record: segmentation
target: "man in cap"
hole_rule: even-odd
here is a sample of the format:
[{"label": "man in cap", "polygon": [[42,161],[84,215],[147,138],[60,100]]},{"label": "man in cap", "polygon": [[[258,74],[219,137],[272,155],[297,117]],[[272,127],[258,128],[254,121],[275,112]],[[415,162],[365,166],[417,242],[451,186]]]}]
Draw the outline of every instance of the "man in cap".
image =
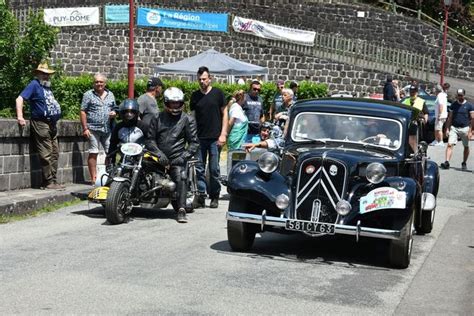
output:
[{"label": "man in cap", "polygon": [[[418,86],[412,84],[409,88],[410,97],[405,99],[402,103],[412,107],[419,111],[418,121],[417,123],[422,126],[417,130],[421,133],[418,138],[422,140],[424,139],[424,131],[425,125],[428,120],[428,109],[426,103],[422,98],[418,97]],[[415,152],[417,146],[418,140],[414,137],[416,134],[416,129],[412,128],[410,131],[410,144]],[[412,125],[415,126],[417,125]]]},{"label": "man in cap", "polygon": [[457,100],[451,104],[446,123],[446,134],[449,130],[448,143],[445,154],[446,161],[440,165],[442,169],[450,169],[450,164],[449,162],[452,156],[452,148],[457,143],[458,137],[461,138],[464,147],[463,156],[463,160],[461,166],[462,170],[467,170],[466,162],[469,155],[469,141],[472,135],[472,130],[474,127],[474,105],[468,102],[465,98],[465,89],[457,89]]},{"label": "man in cap", "polygon": [[18,124],[22,127],[27,125],[23,115],[23,110],[24,100],[29,103],[31,111],[30,128],[30,132],[36,151],[39,156],[42,172],[42,183],[41,187],[48,189],[62,189],[65,187],[59,184],[57,180],[58,159],[59,153],[57,135],[57,123],[61,114],[61,109],[52,92],[51,87],[50,77],[55,71],[49,68],[48,63],[40,63],[35,71],[36,78],[29,83],[16,99],[16,111]]},{"label": "man in cap", "polygon": [[269,118],[271,121],[274,117],[274,115],[280,112],[284,111],[283,106],[283,100],[282,96],[281,91],[284,87],[284,80],[279,79],[281,80],[277,80],[276,84],[277,90],[273,98],[273,101],[270,107],[269,112]]},{"label": "man in cap", "polygon": [[156,77],[153,77],[148,80],[147,85],[147,91],[138,98],[137,101],[139,105],[140,118],[144,123],[147,128],[145,135],[147,134],[148,126],[150,126],[152,119],[158,115],[159,111],[157,102],[157,98],[161,95],[163,88],[163,84],[160,78]]},{"label": "man in cap", "polygon": [[89,143],[88,168],[92,185],[96,182],[97,170],[97,159],[100,145],[106,154],[109,149],[111,132],[113,128],[112,125],[116,116],[118,109],[115,99],[114,94],[106,88],[106,76],[97,72],[94,76],[93,88],[84,93],[81,104],[80,119],[83,131],[83,136],[88,139]]}]

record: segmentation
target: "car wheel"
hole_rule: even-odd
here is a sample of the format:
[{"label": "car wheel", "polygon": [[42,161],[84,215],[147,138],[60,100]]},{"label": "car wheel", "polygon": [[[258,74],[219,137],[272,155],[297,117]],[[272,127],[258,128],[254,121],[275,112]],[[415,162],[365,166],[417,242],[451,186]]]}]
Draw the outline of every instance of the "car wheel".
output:
[{"label": "car wheel", "polygon": [[431,233],[433,226],[435,215],[435,210],[431,211],[421,211],[421,222],[419,226],[418,228],[417,226],[417,233],[422,234],[426,234]]},{"label": "car wheel", "polygon": [[130,184],[129,182],[112,182],[107,198],[105,205],[105,214],[108,222],[114,225],[124,223],[133,206],[130,202],[130,196],[129,192]]},{"label": "car wheel", "polygon": [[[412,248],[414,227],[413,222],[413,213],[407,222],[403,226],[401,230],[400,238],[396,240],[391,240],[389,247],[389,261],[391,266],[395,268],[404,269],[408,267],[410,263]],[[397,229],[398,225],[394,225],[394,228]]]},{"label": "car wheel", "polygon": [[247,223],[234,221],[227,221],[227,230],[228,240],[231,247],[233,251],[244,252],[250,250],[254,242],[256,233],[255,225]]}]

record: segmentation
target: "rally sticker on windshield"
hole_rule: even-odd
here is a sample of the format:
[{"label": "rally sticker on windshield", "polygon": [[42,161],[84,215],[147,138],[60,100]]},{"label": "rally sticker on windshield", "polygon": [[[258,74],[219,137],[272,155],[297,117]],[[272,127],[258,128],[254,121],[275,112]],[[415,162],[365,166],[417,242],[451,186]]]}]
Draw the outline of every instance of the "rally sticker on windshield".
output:
[{"label": "rally sticker on windshield", "polygon": [[365,196],[360,199],[360,208],[359,212],[362,214],[378,210],[391,208],[398,209],[404,209],[406,206],[406,193],[395,189],[390,187],[381,187],[371,191]]}]

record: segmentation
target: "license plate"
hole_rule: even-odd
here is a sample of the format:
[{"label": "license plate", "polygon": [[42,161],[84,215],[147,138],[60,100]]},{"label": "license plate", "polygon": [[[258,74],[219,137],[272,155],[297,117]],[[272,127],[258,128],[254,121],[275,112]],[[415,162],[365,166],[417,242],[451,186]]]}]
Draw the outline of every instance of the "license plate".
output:
[{"label": "license plate", "polygon": [[287,220],[286,223],[286,229],[288,230],[299,231],[303,232],[316,233],[335,234],[335,224],[321,223],[307,221],[295,220]]}]

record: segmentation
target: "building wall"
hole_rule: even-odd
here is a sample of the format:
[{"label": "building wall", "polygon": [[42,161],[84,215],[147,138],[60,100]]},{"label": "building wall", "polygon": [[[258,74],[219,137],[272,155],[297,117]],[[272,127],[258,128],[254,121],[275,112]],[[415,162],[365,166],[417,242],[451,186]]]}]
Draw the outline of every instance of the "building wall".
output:
[{"label": "building wall", "polygon": [[[433,59],[432,72],[439,72],[442,38],[442,31],[412,18],[394,15],[385,11],[363,5],[323,3],[325,1],[285,0],[237,0],[219,1],[163,0],[158,3],[162,7],[189,10],[200,10],[216,12],[224,12],[287,26],[340,35],[351,38],[367,40],[374,43],[419,53],[428,53]],[[235,58],[269,67],[273,74],[282,73],[298,72],[299,67],[316,69],[316,65],[292,63],[283,68],[279,68],[281,59],[303,57],[291,51],[280,52],[271,48],[253,47],[230,34],[167,29],[145,29],[141,28],[136,30],[136,66],[138,75],[150,75],[154,64],[171,62],[190,56],[207,48],[215,47]],[[58,44],[53,53],[54,58],[61,58],[68,74],[75,75],[82,72],[104,71],[112,77],[123,77],[126,73],[126,65],[128,53],[128,32],[126,27],[72,27],[62,28]],[[446,76],[474,80],[474,49],[453,38],[449,38],[447,46],[447,61]],[[15,8],[25,7],[29,5],[37,7],[55,7],[84,6],[128,3],[127,1],[87,0],[37,0],[30,4],[25,0],[10,0],[10,5]],[[140,5],[158,5],[155,0],[138,1]],[[366,11],[366,18],[357,18],[357,11]],[[270,57],[261,52],[267,50],[275,54]],[[307,56],[301,60],[306,61]]]},{"label": "building wall", "polygon": [[[29,120],[25,128],[20,128],[16,120],[8,119],[0,119],[0,191],[12,190],[25,188],[38,187],[41,185],[42,178],[38,154],[34,150],[30,142],[29,125]],[[58,172],[57,176],[60,183],[82,183],[89,179],[87,164],[87,155],[88,144],[82,136],[82,130],[79,122],[75,121],[71,121],[61,120],[58,124],[58,131],[59,149],[60,151]]]}]

